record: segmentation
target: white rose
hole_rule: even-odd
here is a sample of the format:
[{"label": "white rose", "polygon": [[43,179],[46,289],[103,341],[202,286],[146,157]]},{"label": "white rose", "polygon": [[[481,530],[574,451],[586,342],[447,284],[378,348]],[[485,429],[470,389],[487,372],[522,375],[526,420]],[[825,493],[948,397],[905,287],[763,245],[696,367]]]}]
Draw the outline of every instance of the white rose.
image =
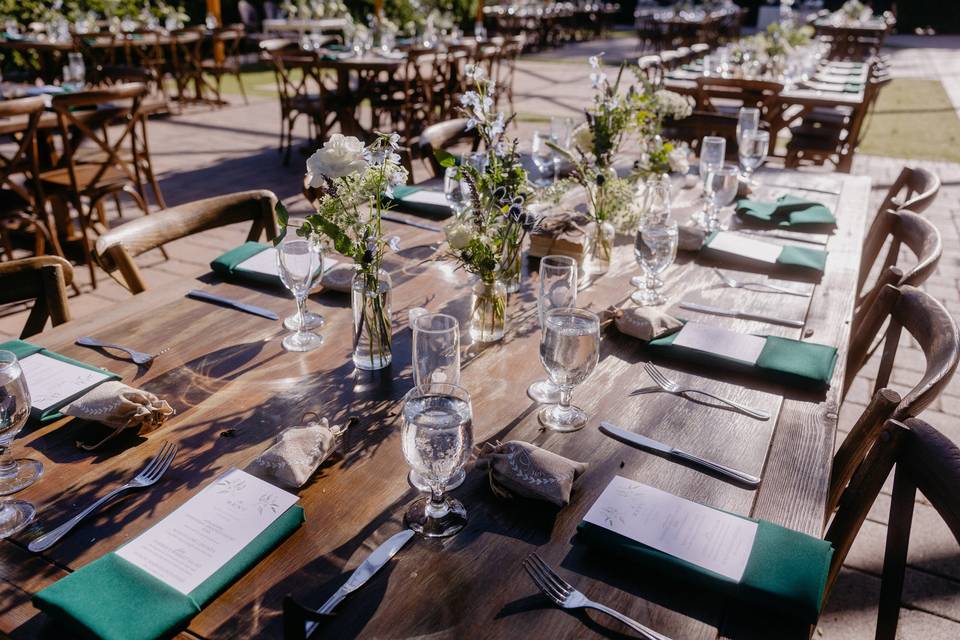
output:
[{"label": "white rose", "polygon": [[689,170],[689,150],[685,147],[678,147],[671,150],[668,154],[668,162],[672,171],[681,174],[686,174]]},{"label": "white rose", "polygon": [[330,179],[340,178],[362,172],[366,168],[367,164],[363,156],[364,148],[363,142],[357,138],[336,133],[332,135],[322,148],[309,157],[306,164],[309,183],[311,187],[319,187],[322,183],[321,176],[325,176]]},{"label": "white rose", "polygon": [[452,249],[457,250],[464,249],[470,242],[472,234],[468,227],[458,222],[454,222],[445,228],[445,232],[448,243]]},{"label": "white rose", "polygon": [[585,153],[593,152],[594,140],[593,132],[587,124],[582,124],[573,132],[572,137],[573,146],[577,149]]}]

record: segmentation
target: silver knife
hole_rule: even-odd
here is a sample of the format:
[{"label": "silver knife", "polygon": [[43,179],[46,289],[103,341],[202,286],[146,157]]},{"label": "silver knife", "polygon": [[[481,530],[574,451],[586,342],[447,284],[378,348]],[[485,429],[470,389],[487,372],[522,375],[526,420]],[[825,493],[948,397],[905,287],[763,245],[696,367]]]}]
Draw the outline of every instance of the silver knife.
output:
[{"label": "silver knife", "polygon": [[[406,529],[393,535],[374,550],[354,571],[344,584],[316,611],[321,614],[328,614],[349,594],[363,585],[397,553],[414,535],[414,530]],[[308,638],[319,623],[313,622],[306,622],[306,634]]]},{"label": "silver knife", "polygon": [[678,303],[681,308],[698,312],[738,318],[780,324],[792,327],[803,328],[805,323],[802,321],[778,318],[774,317],[709,306],[696,303],[684,302]]},{"label": "silver knife", "polygon": [[664,444],[634,432],[628,431],[604,421],[600,425],[600,429],[605,435],[639,448],[659,452],[671,457],[684,460],[697,466],[708,469],[715,473],[731,478],[737,482],[753,487],[759,486],[761,479],[714,462],[709,461],[676,448]]},{"label": "silver knife", "polygon": [[198,290],[191,290],[187,293],[187,297],[215,303],[234,308],[241,311],[267,318],[273,320],[279,320],[278,315],[268,309],[245,303],[221,296]]},{"label": "silver knife", "polygon": [[434,225],[423,223],[385,212],[380,214],[382,219],[430,231],[437,232],[442,232],[441,228]]},{"label": "silver knife", "polygon": [[809,236],[795,235],[803,232],[796,232],[792,233],[773,231],[765,231],[759,230],[739,228],[735,230],[738,233],[762,237],[770,237],[813,244],[822,246],[826,246],[828,239],[815,236]]}]

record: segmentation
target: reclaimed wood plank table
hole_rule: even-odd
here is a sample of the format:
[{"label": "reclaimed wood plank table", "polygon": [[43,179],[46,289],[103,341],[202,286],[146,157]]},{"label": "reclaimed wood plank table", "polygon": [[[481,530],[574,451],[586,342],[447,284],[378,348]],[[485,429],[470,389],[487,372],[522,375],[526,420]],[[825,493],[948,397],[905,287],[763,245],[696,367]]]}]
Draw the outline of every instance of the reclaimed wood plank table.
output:
[{"label": "reclaimed wood plank table", "polygon": [[[822,281],[791,284],[812,291],[811,299],[723,288],[701,257],[683,254],[665,275],[671,313],[690,318],[675,304],[686,298],[806,321],[803,330],[721,317],[699,317],[726,328],[806,339],[839,347],[839,358],[830,389],[819,393],[800,391],[754,378],[661,361],[671,376],[771,412],[773,419],[762,421],[651,390],[640,364],[649,357],[637,342],[610,329],[604,334],[599,367],[574,393],[574,401],[591,416],[585,429],[568,435],[542,430],[525,387],[545,375],[539,363],[535,273],[508,302],[509,334],[499,344],[465,346],[462,383],[473,396],[475,442],[520,439],[590,465],[564,510],[493,497],[484,473],[473,469],[454,493],[467,507],[470,522],[459,535],[442,541],[416,539],[362,589],[348,598],[322,630],[322,638],[553,638],[620,637],[626,628],[603,616],[572,615],[548,604],[522,571],[521,560],[535,550],[578,589],[672,638],[803,637],[810,628],[748,611],[612,560],[573,541],[577,523],[614,475],[621,475],[711,506],[766,519],[815,536],[821,536],[869,189],[868,177],[764,171],[759,197],[773,197],[787,191],[822,201],[835,211],[840,224],[828,239],[829,258]],[[409,485],[399,439],[399,401],[411,385],[408,309],[416,306],[467,319],[470,289],[462,271],[439,259],[440,234],[389,222],[404,248],[385,262],[393,277],[394,361],[391,368],[375,374],[355,371],[350,359],[351,315],[347,296],[330,292],[315,296],[310,306],[326,315],[325,345],[305,355],[283,351],[281,324],[183,297],[188,289],[201,287],[288,315],[295,305],[283,292],[218,282],[211,274],[150,291],[32,338],[43,346],[121,374],[126,382],[170,400],[178,414],[145,439],[126,435],[104,451],[81,451],[75,441],[99,436],[97,425],[68,422],[28,427],[14,443],[15,455],[40,459],[47,469],[41,480],[16,496],[38,505],[38,526],[0,544],[0,630],[16,638],[62,638],[70,634],[28,604],[31,594],[144,532],[229,468],[249,464],[283,428],[300,423],[310,410],[339,424],[356,415],[360,423],[348,431],[342,455],[328,461],[299,495],[307,518],[302,527],[195,617],[184,638],[282,638],[281,601],[289,593],[311,607],[323,603],[375,546],[402,527],[402,510],[417,494]],[[181,452],[160,483],[99,512],[41,556],[24,550],[39,528],[50,529],[138,471],[165,441],[178,442]],[[758,490],[748,490],[612,440],[597,431],[602,418],[764,479]],[[597,311],[627,301],[636,267],[629,242],[618,243],[610,272],[589,283],[578,303]],[[163,355],[145,368],[73,344],[85,334]],[[696,194],[691,189],[678,196],[677,214],[689,213]]]}]

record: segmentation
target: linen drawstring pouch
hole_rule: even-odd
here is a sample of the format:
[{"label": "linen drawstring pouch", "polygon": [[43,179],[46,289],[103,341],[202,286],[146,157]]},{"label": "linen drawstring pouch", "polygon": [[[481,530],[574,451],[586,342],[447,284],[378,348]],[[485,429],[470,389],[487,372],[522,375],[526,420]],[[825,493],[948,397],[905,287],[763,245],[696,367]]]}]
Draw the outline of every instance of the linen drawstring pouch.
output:
[{"label": "linen drawstring pouch", "polygon": [[486,443],[480,447],[476,468],[487,469],[490,488],[500,498],[520,497],[545,501],[559,507],[568,505],[575,481],[588,467],[585,463],[576,462],[527,442],[510,441],[503,443]]},{"label": "linen drawstring pouch", "polygon": [[85,450],[94,450],[111,440],[125,430],[135,428],[138,435],[143,436],[159,428],[175,411],[166,401],[147,391],[131,387],[118,381],[107,381],[95,387],[62,409],[62,414],[103,424],[114,430],[94,445],[77,442],[77,446]]},{"label": "linen drawstring pouch", "polygon": [[324,418],[303,425],[291,427],[277,435],[272,445],[248,465],[245,471],[286,489],[297,489],[306,484],[322,463],[335,451],[347,427],[330,427],[328,420]]},{"label": "linen drawstring pouch", "polygon": [[654,339],[668,335],[680,329],[683,323],[675,317],[655,309],[647,307],[630,307],[624,308],[610,307],[601,314],[603,323],[614,323],[620,333],[648,342]]}]

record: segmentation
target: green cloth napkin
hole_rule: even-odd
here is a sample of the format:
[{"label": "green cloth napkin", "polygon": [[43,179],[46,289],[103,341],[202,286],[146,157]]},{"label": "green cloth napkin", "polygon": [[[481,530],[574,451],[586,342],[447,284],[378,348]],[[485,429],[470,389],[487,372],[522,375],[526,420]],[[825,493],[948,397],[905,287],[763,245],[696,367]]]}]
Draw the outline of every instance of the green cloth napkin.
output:
[{"label": "green cloth napkin", "polygon": [[741,216],[752,220],[784,227],[811,224],[836,224],[836,220],[828,208],[820,203],[789,195],[783,195],[774,202],[758,201],[746,199],[739,200],[736,205],[736,213]]},{"label": "green cloth napkin", "polygon": [[[825,268],[828,253],[824,250],[790,245],[784,245],[777,259],[777,264],[787,267],[803,268],[822,273]],[[704,249],[710,249],[710,244],[716,235],[716,231],[707,237],[704,244]],[[739,259],[750,260],[750,255],[737,255]],[[718,251],[715,255],[736,255]]]},{"label": "green cloth napkin", "polygon": [[394,187],[391,200],[398,210],[411,213],[418,213],[436,217],[448,217],[452,215],[452,208],[448,205],[436,205],[427,203],[415,202],[410,202],[404,199],[423,189],[420,187],[405,185]]},{"label": "green cloth napkin", "polygon": [[818,389],[829,387],[837,359],[837,349],[826,345],[773,336],[764,336],[765,343],[755,365],[748,365],[741,361],[710,353],[673,345],[679,331],[669,335],[652,340],[646,344],[655,351],[708,366],[720,366],[736,370],[743,370],[793,386]]},{"label": "green cloth napkin", "polygon": [[[109,380],[121,380],[120,376],[105,369],[77,361],[29,342],[17,340],[0,343],[0,349],[12,352],[19,360],[36,353],[41,352],[46,356],[83,368],[101,373],[110,374],[100,384]],[[87,393],[93,387],[89,387],[72,395],[53,406],[43,411],[31,407],[31,418],[41,422],[49,422],[57,420],[64,416],[59,410]]]},{"label": "green cloth napkin", "polygon": [[33,604],[72,630],[78,630],[86,637],[108,640],[150,640],[169,637],[186,628],[193,617],[208,603],[244,574],[294,532],[304,521],[302,506],[292,506],[239,553],[189,594],[185,595],[113,553],[109,553],[43,589],[33,597]]},{"label": "green cloth napkin", "polygon": [[270,245],[264,243],[248,241],[242,245],[223,254],[213,260],[210,264],[212,271],[225,279],[247,281],[262,285],[275,286],[281,286],[282,282],[279,277],[245,269],[237,268],[239,264],[269,248]]},{"label": "green cloth napkin", "polygon": [[[819,615],[833,550],[831,543],[780,526],[764,520],[754,520],[759,526],[742,580],[738,583],[728,578],[645,545],[600,526],[584,521],[578,525],[578,535],[575,540],[595,547],[605,553],[643,565],[645,569],[706,590],[712,590],[746,605],[769,607],[803,622],[815,623]],[[646,570],[645,577],[652,578]]]}]

